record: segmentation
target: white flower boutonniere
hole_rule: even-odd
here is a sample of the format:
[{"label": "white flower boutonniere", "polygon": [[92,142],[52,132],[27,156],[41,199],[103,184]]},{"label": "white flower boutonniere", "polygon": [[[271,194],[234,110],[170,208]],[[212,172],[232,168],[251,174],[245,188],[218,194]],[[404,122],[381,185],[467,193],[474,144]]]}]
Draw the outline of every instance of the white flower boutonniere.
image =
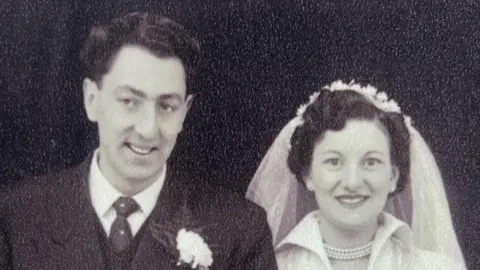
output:
[{"label": "white flower boutonniere", "polygon": [[154,238],[162,244],[176,258],[176,265],[180,267],[190,267],[191,269],[208,270],[213,262],[213,256],[216,251],[211,249],[218,247],[215,245],[208,245],[207,242],[212,239],[205,239],[205,230],[210,226],[201,226],[198,219],[195,218],[192,212],[187,206],[186,199],[184,205],[179,208],[172,217],[164,221],[160,224],[152,224],[151,229]]},{"label": "white flower boutonniere", "polygon": [[176,240],[177,244],[177,250],[179,251],[180,255],[179,261],[176,265],[180,265],[183,263],[189,264],[194,270],[198,268],[207,270],[211,265],[213,261],[212,252],[209,247],[205,242],[203,238],[198,234],[192,231],[188,231],[184,228],[178,232]]}]

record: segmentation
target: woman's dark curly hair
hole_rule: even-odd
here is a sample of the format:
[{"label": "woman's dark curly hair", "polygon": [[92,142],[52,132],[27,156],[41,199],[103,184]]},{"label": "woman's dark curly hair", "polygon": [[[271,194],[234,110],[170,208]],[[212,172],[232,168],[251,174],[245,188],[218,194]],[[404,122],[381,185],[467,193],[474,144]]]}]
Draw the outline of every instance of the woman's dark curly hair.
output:
[{"label": "woman's dark curly hair", "polygon": [[410,134],[405,124],[403,115],[400,113],[382,111],[375,106],[364,96],[354,91],[349,90],[339,91],[333,91],[322,90],[315,102],[307,107],[303,115],[304,124],[296,128],[291,138],[291,149],[288,158],[288,168],[295,174],[298,181],[304,186],[304,175],[309,172],[312,161],[312,157],[315,145],[323,136],[327,130],[339,131],[345,127],[347,120],[356,119],[378,120],[386,129],[390,138],[391,162],[399,168],[399,179],[397,184],[397,188],[394,193],[401,192],[410,180]]}]

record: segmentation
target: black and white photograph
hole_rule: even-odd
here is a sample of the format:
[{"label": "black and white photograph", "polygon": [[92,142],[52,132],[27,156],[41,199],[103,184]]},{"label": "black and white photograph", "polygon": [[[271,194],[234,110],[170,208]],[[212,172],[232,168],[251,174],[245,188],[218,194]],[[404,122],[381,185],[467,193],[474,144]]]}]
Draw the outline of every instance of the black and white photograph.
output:
[{"label": "black and white photograph", "polygon": [[461,270],[480,269],[480,59],[480,2],[472,0],[431,1],[225,0],[127,0],[123,1],[63,0],[7,0],[0,2],[0,98],[0,270],[121,270],[180,269],[219,270],[369,270],[392,269],[425,270]]}]

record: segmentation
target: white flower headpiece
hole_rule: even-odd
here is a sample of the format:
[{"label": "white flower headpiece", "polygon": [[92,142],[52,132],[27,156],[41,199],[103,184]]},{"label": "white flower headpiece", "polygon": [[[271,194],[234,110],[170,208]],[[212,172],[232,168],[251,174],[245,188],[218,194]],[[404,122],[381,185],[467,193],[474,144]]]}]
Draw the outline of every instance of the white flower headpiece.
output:
[{"label": "white flower headpiece", "polygon": [[[362,86],[352,81],[348,84],[347,84],[340,80],[338,80],[329,85],[323,87],[321,90],[314,93],[309,97],[309,102],[300,106],[297,111],[297,116],[294,123],[294,128],[292,133],[295,131],[296,127],[300,126],[304,124],[303,115],[308,107],[316,101],[320,95],[321,91],[340,91],[349,90],[354,91],[364,96],[375,106],[379,109],[385,112],[391,112],[402,113],[400,108],[396,101],[389,99],[387,94],[384,92],[380,92],[374,87],[370,85]],[[411,118],[407,115],[403,114],[406,126],[409,132],[412,128]],[[291,146],[289,143],[288,147],[290,150]]]},{"label": "white flower headpiece", "polygon": [[[305,112],[307,107],[314,103],[317,99],[321,92],[326,90],[331,91],[342,91],[347,90],[354,91],[364,96],[375,106],[379,109],[385,112],[391,112],[402,113],[400,108],[397,102],[392,99],[389,99],[387,94],[384,92],[380,92],[374,87],[370,85],[362,86],[352,81],[348,84],[347,84],[340,80],[338,80],[329,85],[325,86],[321,90],[314,93],[309,97],[309,102],[305,104],[301,105],[297,111],[297,116],[301,118]],[[404,115],[405,123],[408,128],[411,124],[411,117]],[[303,121],[300,122],[303,124]]]}]

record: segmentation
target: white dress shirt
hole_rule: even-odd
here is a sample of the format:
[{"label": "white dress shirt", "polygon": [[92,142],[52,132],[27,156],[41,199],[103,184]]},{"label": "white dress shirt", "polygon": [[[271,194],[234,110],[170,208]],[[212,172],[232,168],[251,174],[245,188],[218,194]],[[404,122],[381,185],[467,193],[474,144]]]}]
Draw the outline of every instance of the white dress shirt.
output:
[{"label": "white dress shirt", "polygon": [[[91,201],[97,216],[101,222],[101,223],[108,237],[113,223],[116,218],[116,212],[113,205],[116,200],[121,197],[127,197],[112,186],[102,173],[98,164],[98,148],[95,152],[91,163],[89,181],[89,186]],[[157,180],[147,188],[132,197],[139,206],[139,210],[131,214],[127,219],[133,236],[137,233],[143,224],[154,209],[165,180],[166,172],[166,166],[164,166],[163,172]]]}]

